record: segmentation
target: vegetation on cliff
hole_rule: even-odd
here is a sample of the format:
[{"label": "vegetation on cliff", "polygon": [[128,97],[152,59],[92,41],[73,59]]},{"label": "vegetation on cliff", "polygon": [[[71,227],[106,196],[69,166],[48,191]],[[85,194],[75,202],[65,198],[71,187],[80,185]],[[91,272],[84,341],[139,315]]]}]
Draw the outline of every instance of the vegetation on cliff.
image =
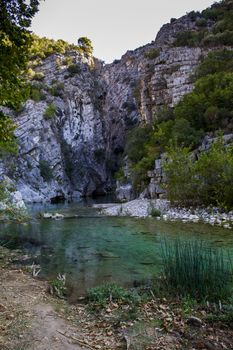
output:
[{"label": "vegetation on cliff", "polygon": [[233,0],[224,0],[218,3],[215,3],[210,7],[202,11],[201,13],[193,11],[188,14],[189,18],[196,24],[196,30],[190,30],[179,32],[174,43],[174,46],[188,46],[195,47],[203,46],[212,47],[222,45],[233,45]]}]

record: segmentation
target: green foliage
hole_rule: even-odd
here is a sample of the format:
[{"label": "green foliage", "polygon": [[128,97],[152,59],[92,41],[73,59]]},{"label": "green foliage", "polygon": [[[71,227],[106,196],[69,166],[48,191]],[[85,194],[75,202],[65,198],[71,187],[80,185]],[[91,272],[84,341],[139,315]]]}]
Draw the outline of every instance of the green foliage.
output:
[{"label": "green foliage", "polygon": [[189,121],[183,118],[179,118],[181,119],[170,120],[163,122],[159,123],[156,127],[155,131],[154,136],[155,141],[159,144],[163,151],[167,145],[171,142],[179,144],[179,145],[195,147],[199,143],[201,138],[203,134],[202,130],[198,131],[193,127],[191,125]]},{"label": "green foliage", "polygon": [[80,64],[72,64],[68,66],[67,70],[70,74],[70,76],[74,76],[75,74],[79,74],[81,73],[81,69]]},{"label": "green foliage", "polygon": [[152,131],[151,127],[147,125],[143,126],[137,127],[131,130],[128,134],[126,146],[126,152],[130,160],[134,163],[138,162],[139,161],[145,156],[146,152],[146,143],[150,140],[150,136]]},{"label": "green foliage", "polygon": [[166,241],[162,244],[162,263],[163,267],[164,281],[171,292],[183,296],[187,296],[199,300],[205,300],[217,302],[228,300],[232,294],[232,285],[233,281],[232,276],[232,265],[230,260],[225,257],[222,250],[205,246],[202,242],[198,241],[182,242],[178,240],[174,242],[170,243]]},{"label": "green foliage", "polygon": [[64,83],[60,82],[56,82],[58,83],[53,84],[49,89],[50,94],[57,97],[62,97],[64,92]]},{"label": "green foliage", "polygon": [[43,72],[36,72],[33,77],[33,80],[42,81],[44,78],[45,77]]},{"label": "green foliage", "polygon": [[147,125],[136,127],[130,131],[127,138],[125,152],[131,162],[132,174],[132,179],[135,190],[140,191],[142,182],[148,182],[147,171],[153,168],[155,156],[155,152],[150,150],[151,146],[150,144],[153,133],[151,126]]},{"label": "green foliage", "polygon": [[8,106],[14,108],[19,108],[21,101],[27,97],[27,92],[26,85],[24,81],[24,74],[26,69],[29,56],[29,50],[31,43],[31,39],[29,33],[26,28],[30,27],[31,20],[38,7],[39,1],[31,1],[28,6],[25,1],[11,0],[9,1],[1,1],[0,6],[0,44],[1,48],[0,63],[0,105]]},{"label": "green foliage", "polygon": [[174,46],[188,46],[192,47],[199,46],[203,39],[204,39],[206,32],[205,30],[196,31],[192,30],[186,30],[188,31],[179,32],[176,37],[176,39],[174,43]]},{"label": "green foliage", "polygon": [[49,120],[55,117],[56,113],[56,106],[52,103],[48,105],[43,115],[45,120]]},{"label": "green foliage", "polygon": [[46,182],[48,182],[52,180],[54,178],[52,169],[50,167],[49,163],[45,160],[40,160],[39,163],[40,174]]},{"label": "green foliage", "polygon": [[198,180],[198,184],[197,195],[203,203],[207,205],[210,204],[218,205],[226,209],[230,209],[233,208],[233,190],[232,186],[233,182],[233,148],[231,145],[225,146],[223,140],[221,138],[212,144],[210,150],[206,153],[202,153],[197,161],[194,165],[194,171]]},{"label": "green foliage", "polygon": [[90,39],[86,37],[80,37],[78,40],[78,44],[79,48],[83,51],[84,54],[86,54],[86,56],[92,56],[93,52],[93,48],[92,43]]},{"label": "green foliage", "polygon": [[[39,1],[37,0],[26,1],[20,0],[0,1],[0,45],[1,49],[0,62],[0,105],[18,109],[22,101],[26,99],[28,95],[28,90],[24,80],[25,70],[26,70],[29,57],[29,50],[31,43],[31,39],[27,28],[30,26],[32,18],[38,9]],[[6,152],[15,152],[16,149],[13,135],[14,127],[10,119],[4,116],[2,112],[0,114],[0,149]]]},{"label": "green foliage", "polygon": [[206,27],[207,26],[207,22],[205,18],[201,18],[196,20],[196,25],[199,27]]},{"label": "green foliage", "polygon": [[222,50],[217,51],[213,52],[210,52],[206,58],[202,60],[202,61],[199,65],[195,73],[195,78],[198,79],[206,76],[210,74],[213,74],[223,72],[233,72],[233,51],[224,49]]},{"label": "green foliage", "polygon": [[190,156],[190,149],[186,147],[187,148],[181,148],[175,145],[171,145],[167,150],[168,161],[164,162],[163,167],[166,177],[166,185],[167,197],[172,203],[177,202],[184,205],[194,204],[196,200],[197,186],[196,179],[194,175],[194,165],[191,157]]},{"label": "green foliage", "polygon": [[32,43],[30,47],[30,59],[33,60],[40,59],[44,59],[49,56],[53,54],[64,54],[68,51],[72,51],[81,52],[83,51],[77,46],[73,44],[68,43],[61,39],[57,40],[50,39],[45,37],[41,38],[34,34],[32,34]]},{"label": "green foliage", "polygon": [[131,303],[136,304],[140,303],[141,299],[140,297],[136,291],[130,291],[126,290],[120,286],[115,283],[106,283],[106,284],[93,288],[89,289],[87,293],[87,297],[89,301],[94,303],[100,306],[104,306],[107,303],[111,301],[116,302]]},{"label": "green foliage", "polygon": [[116,180],[117,180],[122,184],[127,183],[127,179],[124,172],[123,168],[120,168],[115,174],[114,176]]},{"label": "green foliage", "polygon": [[8,197],[6,191],[6,187],[4,183],[0,183],[0,202],[6,201]]},{"label": "green foliage", "polygon": [[6,153],[16,153],[17,151],[17,146],[16,139],[14,135],[14,131],[16,127],[15,125],[10,118],[6,116],[0,111],[0,156],[2,156]]},{"label": "green foliage", "polygon": [[233,156],[232,145],[225,146],[224,141],[220,138],[212,144],[208,152],[203,153],[199,156],[198,160],[194,161],[190,153],[188,148],[173,147],[168,148],[167,154],[169,161],[164,163],[164,169],[166,176],[166,185],[167,195],[170,200],[181,204],[194,204],[217,205],[226,209],[231,209],[233,206],[233,190],[231,185],[233,182]]},{"label": "green foliage", "polygon": [[233,73],[222,73],[211,74],[196,80],[194,91],[186,95],[185,95],[181,102],[175,107],[175,114],[177,118],[183,118],[189,120],[192,126],[198,129],[202,129],[206,131],[216,130],[228,127],[231,131],[232,125],[231,127],[233,104]]},{"label": "green foliage", "polygon": [[50,294],[55,295],[60,298],[62,298],[64,297],[66,293],[66,289],[67,289],[65,285],[65,275],[61,275],[59,274],[57,278],[49,282],[49,286]]},{"label": "green foliage", "polygon": [[[215,3],[210,7],[200,13],[194,11],[188,14],[192,21],[196,20],[196,30],[179,32],[174,43],[175,46],[208,46],[229,45],[229,46],[233,44],[233,4],[232,0],[224,0],[218,3]],[[207,26],[207,21],[212,21],[210,22],[212,25],[211,30],[207,30],[203,29]]]},{"label": "green foliage", "polygon": [[41,87],[36,85],[31,85],[30,90],[30,98],[36,102],[42,101],[46,99],[46,96]]},{"label": "green foliage", "polygon": [[160,51],[158,49],[154,48],[153,49],[149,49],[151,50],[145,52],[144,55],[145,58],[151,59],[151,60],[156,58],[159,57],[160,53]]},{"label": "green foliage", "polygon": [[152,217],[160,217],[161,215],[161,211],[160,210],[156,208],[152,208],[150,214]]}]

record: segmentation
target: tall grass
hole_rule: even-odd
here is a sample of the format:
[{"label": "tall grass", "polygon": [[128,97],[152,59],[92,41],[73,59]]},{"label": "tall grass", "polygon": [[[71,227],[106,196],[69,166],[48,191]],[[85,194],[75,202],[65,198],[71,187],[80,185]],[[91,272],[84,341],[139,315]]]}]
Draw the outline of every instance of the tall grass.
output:
[{"label": "tall grass", "polygon": [[179,239],[174,242],[163,241],[162,246],[162,256],[163,270],[166,286],[168,290],[182,296],[189,296],[198,300],[221,301],[229,299],[232,293],[233,277],[233,271],[229,254],[227,258],[223,255],[223,250],[210,247],[199,241],[181,242]]}]

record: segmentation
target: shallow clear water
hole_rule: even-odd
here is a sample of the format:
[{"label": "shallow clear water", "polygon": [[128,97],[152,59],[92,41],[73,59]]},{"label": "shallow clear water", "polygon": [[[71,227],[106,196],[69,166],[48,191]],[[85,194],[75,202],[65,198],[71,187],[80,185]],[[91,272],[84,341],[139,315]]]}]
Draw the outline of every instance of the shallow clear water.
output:
[{"label": "shallow clear water", "polygon": [[[74,204],[67,204],[47,207],[41,206],[32,207],[31,212],[35,213],[39,211],[51,211],[60,212],[72,217],[61,220],[34,220],[26,224],[0,224],[0,240],[6,237],[16,243],[33,256],[33,261],[40,264],[42,269],[42,276],[52,280],[60,273],[66,273],[71,298],[81,294],[88,288],[95,286],[107,281],[115,281],[124,285],[131,285],[134,281],[138,281],[151,279],[156,272],[160,268],[161,242],[164,238],[171,240],[179,238],[183,240],[200,239],[211,245],[230,249],[233,255],[233,231],[204,224],[197,224],[166,222],[156,220],[155,218],[140,219],[117,217],[98,217],[97,212],[85,203]],[[74,218],[74,214],[79,216]]]}]

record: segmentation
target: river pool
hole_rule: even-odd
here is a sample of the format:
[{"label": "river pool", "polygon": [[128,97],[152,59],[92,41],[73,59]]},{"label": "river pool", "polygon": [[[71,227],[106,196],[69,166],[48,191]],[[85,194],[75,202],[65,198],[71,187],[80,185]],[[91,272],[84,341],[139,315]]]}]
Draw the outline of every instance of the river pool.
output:
[{"label": "river pool", "polygon": [[[36,206],[29,208],[35,219],[25,224],[0,224],[0,241],[7,241],[10,246],[16,246],[21,248],[31,257],[31,261],[41,265],[41,278],[54,279],[60,273],[65,273],[69,290],[70,298],[74,299],[79,295],[83,294],[87,288],[111,281],[115,281],[121,285],[128,286],[139,281],[150,280],[160,268],[161,250],[161,243],[164,239],[173,240],[178,238],[183,240],[200,239],[213,246],[227,248],[233,253],[233,231],[204,224],[196,224],[176,222],[167,222],[153,218],[139,219],[128,217],[100,217],[95,209],[83,202],[78,203],[49,206]],[[59,220],[45,219],[36,219],[37,211],[56,212],[63,213],[67,218]]]}]

